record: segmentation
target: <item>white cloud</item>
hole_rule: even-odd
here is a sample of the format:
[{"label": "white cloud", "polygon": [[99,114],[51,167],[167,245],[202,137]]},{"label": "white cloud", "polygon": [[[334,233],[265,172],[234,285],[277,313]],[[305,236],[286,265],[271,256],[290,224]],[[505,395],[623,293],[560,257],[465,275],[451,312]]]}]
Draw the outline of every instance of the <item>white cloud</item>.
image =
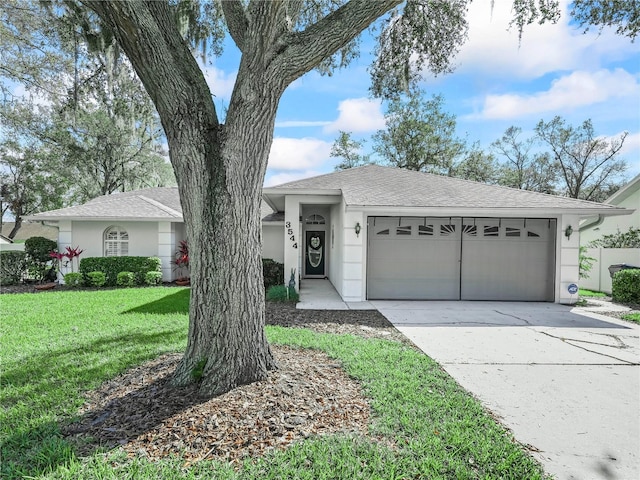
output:
[{"label": "white cloud", "polygon": [[322,172],[314,170],[306,170],[301,172],[289,173],[280,173],[269,176],[264,183],[264,187],[268,187],[306,178],[313,177],[322,174]]},{"label": "white cloud", "polygon": [[385,124],[384,117],[381,108],[381,101],[376,99],[362,98],[355,98],[341,101],[338,108],[339,112],[339,117],[324,128],[325,133],[329,133],[336,132],[340,130],[350,132],[369,132],[384,128]]},{"label": "white cloud", "polygon": [[298,138],[276,137],[273,142],[270,153],[268,165],[269,169],[282,170],[307,170],[320,165],[328,160],[332,144],[315,138]]},{"label": "white cloud", "polygon": [[202,67],[202,69],[204,76],[212,94],[218,99],[230,99],[236,79],[237,72],[227,73],[213,66]]},{"label": "white cloud", "polygon": [[481,113],[477,116],[487,119],[510,119],[547,112],[561,112],[565,110],[601,103],[616,98],[623,98],[628,97],[636,100],[640,93],[640,84],[634,76],[622,69],[610,70],[599,70],[595,72],[576,71],[553,81],[549,90],[530,94],[516,94],[486,95]]},{"label": "white cloud", "polygon": [[517,28],[513,27],[507,31],[512,16],[511,1],[496,1],[492,12],[491,0],[472,1],[467,18],[469,22],[469,38],[454,61],[460,72],[476,72],[496,78],[536,78],[550,72],[600,68],[603,62],[624,58],[635,53],[635,46],[630,43],[627,38],[606,30],[599,35],[596,28],[584,35],[582,29],[570,24],[568,0],[561,0],[561,18],[556,24],[547,23],[542,25],[533,24],[525,27],[521,43],[519,42]]}]

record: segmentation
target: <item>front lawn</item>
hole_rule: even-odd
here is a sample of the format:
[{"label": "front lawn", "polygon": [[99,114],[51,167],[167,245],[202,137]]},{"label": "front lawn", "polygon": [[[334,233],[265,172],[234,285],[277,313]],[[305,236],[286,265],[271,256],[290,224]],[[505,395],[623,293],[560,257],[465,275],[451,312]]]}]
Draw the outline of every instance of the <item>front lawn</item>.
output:
[{"label": "front lawn", "polygon": [[607,297],[607,294],[606,294],[602,292],[593,291],[586,289],[579,289],[579,296],[581,297],[602,298]]},{"label": "front lawn", "polygon": [[360,381],[372,407],[373,417],[370,431],[377,439],[339,435],[310,437],[282,451],[273,451],[263,458],[248,459],[241,466],[208,460],[192,464],[178,458],[153,462],[141,457],[129,457],[117,450],[97,452],[83,459],[60,433],[60,424],[74,417],[83,401],[82,393],[129,369],[163,353],[181,351],[186,346],[188,288],[147,288],[100,291],[67,291],[32,294],[0,295],[0,326],[2,362],[0,428],[2,478],[93,478],[110,479],[203,478],[246,479],[265,478],[334,479],[503,478],[545,478],[541,468],[483,408],[454,382],[434,361],[405,345],[391,341],[366,339],[349,335],[319,334],[304,329],[266,327],[271,343],[318,349],[339,360],[348,374]]},{"label": "front lawn", "polygon": [[640,313],[632,313],[624,315],[621,317],[625,320],[632,321],[639,323],[640,323]]}]

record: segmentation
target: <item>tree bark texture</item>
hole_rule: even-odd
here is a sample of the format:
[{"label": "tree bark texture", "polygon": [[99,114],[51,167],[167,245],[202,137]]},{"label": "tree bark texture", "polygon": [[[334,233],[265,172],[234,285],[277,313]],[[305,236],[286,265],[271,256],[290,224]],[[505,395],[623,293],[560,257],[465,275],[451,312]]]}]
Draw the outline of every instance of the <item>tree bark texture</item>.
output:
[{"label": "tree bark texture", "polygon": [[327,24],[328,31],[294,33],[287,30],[286,1],[252,2],[246,7],[237,2],[224,8],[229,30],[243,54],[224,125],[219,124],[211,94],[201,71],[176,26],[172,11],[167,3],[155,1],[106,2],[86,0],[87,4],[111,27],[156,106],[168,140],[171,161],[177,178],[190,253],[191,293],[188,344],[184,357],[175,374],[175,383],[181,385],[197,380],[201,382],[201,394],[208,396],[223,393],[237,386],[264,379],[275,366],[264,332],[264,290],[262,277],[260,204],[263,184],[279,100],[287,85],[346,43],[399,1],[357,2],[363,9],[339,13],[344,25]]}]

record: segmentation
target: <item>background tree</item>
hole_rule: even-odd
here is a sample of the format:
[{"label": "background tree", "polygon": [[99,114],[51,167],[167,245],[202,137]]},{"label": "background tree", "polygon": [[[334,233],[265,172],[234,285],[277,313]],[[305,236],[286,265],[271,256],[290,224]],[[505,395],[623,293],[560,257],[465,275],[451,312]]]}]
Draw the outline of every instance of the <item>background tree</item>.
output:
[{"label": "background tree", "polygon": [[578,127],[569,126],[561,117],[557,116],[549,122],[540,121],[536,126],[535,131],[539,138],[550,148],[553,161],[559,165],[560,171],[560,176],[563,181],[562,189],[567,197],[596,201],[603,201],[611,191],[611,183],[619,182],[627,167],[626,162],[618,157],[627,135],[626,131],[617,138],[608,139],[596,137],[592,123],[590,119],[585,121]]},{"label": "background tree", "polygon": [[499,155],[505,159],[498,171],[498,183],[509,187],[545,193],[555,193],[554,185],[556,181],[558,172],[557,166],[552,160],[549,154],[542,152],[532,152],[536,142],[536,138],[521,139],[522,128],[513,126],[507,129],[502,137],[491,144],[492,149]]},{"label": "background tree", "polygon": [[[171,166],[161,152],[160,143],[162,132],[153,104],[114,38],[108,31],[98,31],[87,10],[71,2],[67,2],[68,9],[55,8],[54,4],[12,0],[0,5],[0,15],[4,20],[0,42],[3,61],[0,71],[6,101],[0,104],[0,139],[19,139],[19,146],[28,144],[31,152],[41,148],[50,159],[54,150],[58,160],[54,169],[59,178],[74,179],[73,183],[66,182],[68,189],[63,198],[64,205],[81,203],[100,195],[137,188],[175,184]],[[15,81],[27,86],[22,97],[9,94],[15,86]],[[13,215],[20,215],[10,207]]]},{"label": "background tree", "polygon": [[629,37],[633,42],[640,31],[640,10],[637,0],[631,0],[607,1],[597,0],[573,0],[571,15],[578,24],[582,27],[587,27],[585,31],[587,31],[589,26],[597,26],[601,31],[605,27],[615,27],[617,35],[623,35]]},{"label": "background tree", "polygon": [[[400,0],[305,1],[271,2],[233,0],[204,4],[178,0],[174,2],[149,1],[109,2],[81,0],[95,11],[116,37],[156,106],[168,141],[171,161],[177,178],[192,258],[190,262],[192,282],[188,347],[174,379],[178,385],[194,381],[191,371],[202,367],[200,392],[207,395],[224,392],[238,385],[262,379],[274,365],[263,330],[264,308],[260,255],[260,210],[261,190],[272,140],[277,105],[286,87],[313,68],[323,71],[346,64],[354,56],[358,35],[380,17],[381,21],[377,61],[372,68],[373,90],[378,95],[391,95],[416,82],[424,68],[438,74],[450,69],[450,60],[465,39],[467,0],[428,1],[408,0],[399,10]],[[219,38],[213,11],[224,15],[225,27],[242,54],[236,80],[224,123],[220,123],[206,80],[191,54],[192,38]],[[546,0],[514,1],[515,25],[557,18],[558,4]],[[182,7],[195,22],[176,25]]]},{"label": "background tree", "polygon": [[439,94],[426,101],[423,91],[413,89],[406,95],[399,95],[390,100],[385,117],[386,126],[384,130],[380,130],[373,136],[374,150],[383,161],[400,168],[439,174],[449,174],[453,167],[455,159],[464,152],[465,143],[455,135],[456,117],[443,111],[444,98]]},{"label": "background tree", "polygon": [[63,205],[63,197],[66,190],[66,182],[57,173],[55,169],[55,160],[47,156],[47,152],[39,148],[22,145],[15,141],[6,141],[0,145],[0,181],[3,199],[9,210],[13,213],[15,224],[8,237],[13,239],[19,230],[24,217],[43,210],[58,208]]},{"label": "background tree", "polygon": [[491,184],[496,183],[499,169],[495,156],[491,153],[487,153],[480,148],[479,142],[476,142],[463,153],[463,159],[454,165],[450,174],[451,176],[479,182]]},{"label": "background tree", "polygon": [[339,134],[333,144],[329,156],[343,159],[340,163],[336,165],[335,170],[343,170],[360,166],[370,163],[369,156],[360,153],[365,142],[363,141],[352,140],[350,132],[339,131]]}]

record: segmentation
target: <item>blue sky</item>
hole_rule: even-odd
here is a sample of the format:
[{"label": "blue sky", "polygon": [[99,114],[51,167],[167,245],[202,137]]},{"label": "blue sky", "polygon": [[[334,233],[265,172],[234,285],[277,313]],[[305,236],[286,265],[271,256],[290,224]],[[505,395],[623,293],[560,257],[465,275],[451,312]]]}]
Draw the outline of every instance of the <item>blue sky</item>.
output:
[{"label": "blue sky", "polygon": [[[530,136],[536,123],[541,119],[548,121],[558,114],[575,127],[590,118],[597,134],[604,137],[618,136],[624,131],[629,132],[622,155],[629,163],[628,180],[640,172],[640,40],[635,43],[608,30],[599,33],[596,29],[586,34],[569,23],[566,0],[561,0],[563,15],[556,25],[528,26],[519,45],[516,31],[507,32],[511,1],[497,0],[492,11],[489,0],[473,0],[469,12],[469,39],[454,62],[457,67],[454,73],[436,78],[425,77],[422,85],[428,94],[443,94],[445,101],[445,111],[457,115],[458,135],[466,137],[470,143],[478,140],[485,150],[512,125],[522,127],[524,137]],[[370,63],[371,40],[365,39],[360,59],[346,69],[326,78],[313,71],[292,84],[285,93],[280,104],[265,186],[333,171],[339,160],[328,155],[339,130],[352,131],[355,138],[369,138],[375,131],[384,127],[384,105],[369,97],[368,89],[370,82],[367,68]],[[203,69],[219,108],[228,103],[238,66],[238,51],[228,47],[223,56]]]}]

